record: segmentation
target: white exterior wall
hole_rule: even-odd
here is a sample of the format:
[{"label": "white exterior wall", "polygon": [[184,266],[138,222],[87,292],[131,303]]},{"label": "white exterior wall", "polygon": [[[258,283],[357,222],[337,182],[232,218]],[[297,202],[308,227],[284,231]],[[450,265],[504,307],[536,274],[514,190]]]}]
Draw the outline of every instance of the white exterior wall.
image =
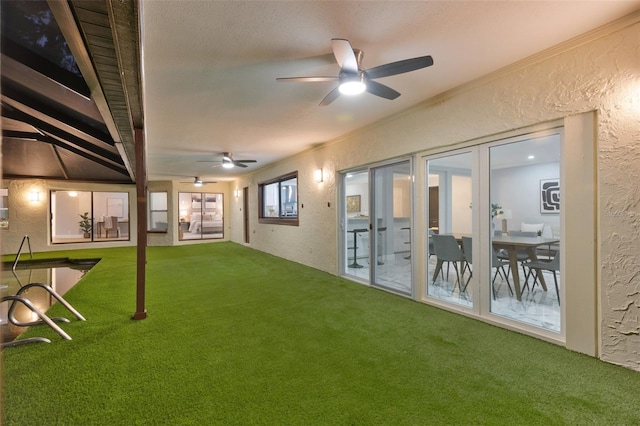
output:
[{"label": "white exterior wall", "polygon": [[[8,188],[9,196],[9,230],[0,230],[0,237],[2,254],[16,254],[24,235],[29,235],[31,247],[34,252],[39,252],[107,247],[130,246],[138,244],[136,231],[137,213],[135,206],[136,194],[135,185],[109,184],[97,184],[29,179],[30,180],[3,180],[3,187]],[[50,206],[50,190],[69,191],[93,191],[116,192],[128,192],[130,205],[129,216],[129,224],[130,228],[129,241],[117,241],[82,243],[51,244],[49,216]],[[40,200],[36,202],[29,201],[29,193],[34,190],[40,192]],[[81,220],[73,218],[76,224]]]},{"label": "white exterior wall", "polygon": [[[596,129],[572,129],[570,133],[594,131],[597,138],[595,185],[589,181],[585,186],[597,199],[597,206],[584,205],[585,214],[596,214],[597,283],[599,356],[604,360],[640,370],[640,198],[640,102],[640,12],[594,36],[571,43],[572,47],[555,49],[508,68],[342,139],[308,151],[263,169],[231,184],[217,184],[225,196],[225,239],[244,242],[242,198],[233,196],[233,190],[249,186],[250,247],[332,273],[338,273],[338,171],[410,154],[433,152],[511,130],[560,119],[572,123],[578,114],[596,111]],[[23,235],[28,234],[34,251],[136,245],[135,187],[131,185],[105,185],[33,180],[15,180],[2,182],[9,190],[10,228],[0,232],[2,253],[15,253]],[[49,189],[100,191],[129,191],[131,203],[130,216],[131,240],[127,242],[49,245]],[[257,183],[288,173],[298,169],[300,227],[257,223]],[[150,236],[150,244],[176,244],[178,234],[175,217],[178,190],[188,191],[188,184],[159,184],[156,190],[169,187],[169,233],[164,236]],[[35,189],[40,191],[41,201],[34,204],[28,201],[28,193]],[[316,184],[313,178],[314,169],[324,169],[324,183]],[[579,336],[567,335],[567,347],[577,347]],[[427,193],[421,179],[416,179],[415,194]],[[575,229],[563,236],[564,240],[581,239]],[[574,314],[567,311],[567,321],[570,325]],[[588,160],[590,152],[575,155]],[[574,159],[565,157],[571,171]],[[566,222],[580,219],[567,217]]]},{"label": "white exterior wall", "polygon": [[[250,209],[251,247],[332,273],[338,273],[338,225],[336,172],[408,154],[429,152],[468,143],[473,140],[541,123],[568,118],[565,122],[573,123],[572,116],[596,110],[596,183],[588,182],[587,187],[596,187],[597,262],[595,274],[599,277],[598,287],[599,355],[602,359],[640,370],[640,195],[637,187],[640,177],[640,13],[583,38],[524,61],[376,125],[364,129],[342,140],[327,144],[263,169],[248,177],[237,181],[235,187],[250,186]],[[299,173],[300,227],[257,224],[257,183],[295,170]],[[242,215],[233,216],[232,240],[242,242]],[[325,181],[317,185],[313,180],[313,169],[324,168]],[[420,180],[416,179],[416,194],[427,193]],[[565,235],[566,241],[579,237],[578,233]],[[589,215],[593,206],[587,205],[583,207]]]}]

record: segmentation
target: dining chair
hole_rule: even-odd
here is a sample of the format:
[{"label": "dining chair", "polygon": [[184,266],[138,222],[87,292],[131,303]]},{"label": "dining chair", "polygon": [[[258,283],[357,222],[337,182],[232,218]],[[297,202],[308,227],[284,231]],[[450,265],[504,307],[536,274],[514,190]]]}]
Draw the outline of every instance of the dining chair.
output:
[{"label": "dining chair", "polygon": [[501,275],[501,278],[507,283],[507,287],[511,296],[513,296],[513,290],[510,283],[508,278],[508,274],[504,268],[505,266],[509,267],[510,264],[508,260],[503,260],[498,257],[496,250],[492,248],[492,262],[491,264],[492,268],[496,268],[496,270],[492,280],[492,290],[494,301],[497,296],[497,290],[495,284],[498,275]]},{"label": "dining chair", "polygon": [[465,284],[465,291],[472,277],[472,267],[471,269],[473,257],[472,246],[472,237],[461,237],[463,254],[465,259],[464,265],[462,271],[462,276],[464,277],[465,270],[469,270],[469,276]]},{"label": "dining chair", "polygon": [[554,281],[558,302],[560,305],[560,299],[557,275],[556,273],[560,271],[560,252],[558,251],[550,261],[546,261],[538,260],[524,263],[523,266],[528,267],[528,272],[525,276],[525,284],[522,289],[528,288],[528,282],[529,278],[535,272],[534,280],[531,289],[531,291],[539,280],[539,275],[544,269],[553,273]]},{"label": "dining chair", "polygon": [[456,284],[462,293],[466,291],[466,285],[464,289],[461,286],[459,264],[461,269],[463,264],[466,259],[459,246],[457,241],[453,235],[445,235],[435,234],[430,237],[433,239],[434,250],[437,260],[433,278],[435,283],[437,275],[441,272],[443,263],[447,262],[447,279],[448,279],[450,263],[453,263],[456,274],[457,280],[453,288],[455,291]]},{"label": "dining chair", "polygon": [[114,232],[116,233],[116,237],[120,238],[120,232],[118,224],[117,216],[107,216],[104,220],[105,238],[109,238],[109,232]]},{"label": "dining chair", "polygon": [[[523,249],[517,249],[516,252],[516,257],[518,262],[522,265],[523,273],[526,277],[526,271],[524,267],[523,262],[531,260],[527,250]],[[534,232],[513,230],[508,232],[508,237],[536,237],[538,233]],[[509,256],[507,250],[501,248],[497,253],[497,257],[501,260],[509,261]],[[509,273],[511,273],[510,264],[508,268]]]},{"label": "dining chair", "polygon": [[[494,301],[497,296],[497,290],[495,284],[497,277],[500,276],[502,280],[506,281],[510,295],[513,295],[513,291],[504,267],[509,265],[508,261],[501,260],[497,257],[495,249],[492,249],[492,260],[491,267],[496,269],[492,281],[492,290]],[[463,277],[465,269],[468,270],[470,275],[465,284],[465,290],[468,285],[472,277],[472,270],[471,268],[473,255],[472,246],[472,237],[462,237],[462,242],[463,252],[465,259],[465,268],[463,268]]]},{"label": "dining chair", "polygon": [[431,228],[430,230],[429,228],[428,233],[429,238],[428,245],[429,255],[428,253],[429,258],[435,254],[434,248],[433,241],[430,237],[433,235],[435,235],[435,233]]}]

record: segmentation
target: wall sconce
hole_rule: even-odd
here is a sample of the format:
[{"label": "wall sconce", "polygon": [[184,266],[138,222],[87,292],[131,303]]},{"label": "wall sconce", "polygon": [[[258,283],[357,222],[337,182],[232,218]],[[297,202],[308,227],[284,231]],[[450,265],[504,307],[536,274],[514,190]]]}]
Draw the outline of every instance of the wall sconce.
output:
[{"label": "wall sconce", "polygon": [[235,198],[239,198],[240,192],[240,190],[239,189],[235,189],[234,192],[234,194]]},{"label": "wall sconce", "polygon": [[29,201],[34,202],[39,202],[40,200],[40,192],[36,190],[32,190],[29,194]]},{"label": "wall sconce", "polygon": [[314,179],[316,183],[320,183],[323,182],[323,170],[321,169],[316,169],[314,173]]}]

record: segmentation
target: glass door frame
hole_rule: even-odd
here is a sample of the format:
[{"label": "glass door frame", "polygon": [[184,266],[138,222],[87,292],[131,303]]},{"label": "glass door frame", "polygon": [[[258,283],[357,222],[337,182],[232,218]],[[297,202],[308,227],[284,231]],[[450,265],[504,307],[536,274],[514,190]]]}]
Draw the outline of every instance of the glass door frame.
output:
[{"label": "glass door frame", "polygon": [[[473,275],[476,284],[470,291],[475,292],[472,296],[474,301],[473,306],[469,308],[452,304],[427,295],[428,271],[426,264],[421,272],[422,280],[420,284],[420,298],[423,302],[454,311],[465,312],[501,327],[520,331],[556,342],[564,342],[566,338],[566,305],[565,288],[560,289],[563,302],[561,306],[561,333],[555,332],[497,315],[491,312],[491,295],[490,278],[492,270],[489,252],[485,247],[490,247],[491,243],[490,162],[489,153],[491,147],[532,139],[551,134],[560,134],[561,140],[560,177],[564,176],[564,152],[568,149],[565,143],[564,130],[561,124],[502,137],[496,136],[478,141],[471,145],[448,151],[440,150],[420,156],[419,176],[424,190],[428,191],[428,161],[464,152],[471,152],[474,157],[472,175],[474,188],[472,198],[474,209],[472,217],[473,227],[473,253],[479,254],[473,257]],[[420,215],[422,241],[420,247],[424,260],[428,254],[428,196],[424,196],[424,200],[421,204],[422,211]],[[564,259],[559,275],[560,283],[566,282],[565,275],[566,269]],[[562,260],[567,257],[563,254],[567,245],[563,242],[560,246]],[[561,209],[561,223],[564,224],[565,209]],[[563,228],[561,239],[565,241]],[[560,189],[564,191],[564,186]]]},{"label": "glass door frame", "polygon": [[[424,172],[423,182],[425,193],[423,205],[424,213],[421,218],[424,228],[422,248],[425,260],[422,284],[420,291],[421,298],[435,304],[448,307],[453,306],[457,310],[472,312],[478,315],[480,314],[480,304],[477,299],[485,296],[483,290],[477,285],[478,277],[475,272],[465,291],[470,295],[471,306],[450,303],[438,298],[429,295],[428,290],[430,275],[433,271],[429,269],[429,198],[428,194],[429,188],[429,161],[460,155],[471,154],[471,168],[470,175],[472,188],[471,192],[472,196],[471,206],[477,206],[472,208],[471,223],[472,249],[473,253],[480,253],[480,236],[479,231],[482,218],[475,214],[478,208],[483,211],[480,189],[481,180],[478,174],[480,169],[481,154],[476,145],[449,151],[443,151],[421,157],[421,165]],[[481,270],[479,256],[473,256],[474,272]],[[451,215],[449,213],[446,224],[450,228]],[[444,206],[439,205],[439,215],[443,210]],[[450,200],[450,194],[445,197]],[[441,223],[438,228],[442,228]]]},{"label": "glass door frame", "polygon": [[[344,277],[363,284],[371,286],[403,296],[417,299],[419,291],[416,284],[415,228],[414,223],[416,215],[415,208],[415,167],[414,156],[405,156],[372,164],[362,167],[356,167],[340,171],[339,200],[339,211],[338,242],[339,246],[338,255],[339,260],[338,265],[340,276]],[[367,172],[367,188],[368,202],[366,206],[369,217],[367,227],[369,231],[369,261],[377,260],[377,225],[375,228],[372,220],[375,204],[373,190],[373,178],[374,170],[409,161],[410,193],[410,212],[409,223],[410,231],[409,236],[411,243],[409,249],[411,260],[411,290],[409,294],[396,291],[380,285],[374,285],[376,268],[369,268],[368,279],[349,273],[347,260],[349,251],[347,232],[348,226],[347,222],[346,179],[348,174]]]},{"label": "glass door frame", "polygon": [[[414,233],[415,231],[414,223],[415,211],[414,207],[415,191],[415,177],[413,157],[403,157],[370,166],[369,171],[370,211],[370,255],[371,263],[374,267],[370,269],[371,273],[370,278],[370,282],[373,287],[404,296],[415,298],[416,293],[415,266]],[[409,180],[409,197],[408,238],[409,254],[404,259],[409,260],[408,265],[410,269],[410,275],[409,290],[405,291],[385,284],[378,280],[378,275],[382,266],[378,262],[378,256],[379,238],[386,238],[378,230],[377,222],[380,217],[376,208],[377,203],[375,175],[377,170],[378,171],[402,164],[407,163],[409,170],[408,178]],[[385,234],[395,233],[395,221],[396,217],[394,212],[391,220],[394,225],[393,229],[389,230],[388,225]],[[395,210],[395,187],[393,179],[391,196],[393,200],[392,210]],[[395,234],[393,238],[395,241]]]}]

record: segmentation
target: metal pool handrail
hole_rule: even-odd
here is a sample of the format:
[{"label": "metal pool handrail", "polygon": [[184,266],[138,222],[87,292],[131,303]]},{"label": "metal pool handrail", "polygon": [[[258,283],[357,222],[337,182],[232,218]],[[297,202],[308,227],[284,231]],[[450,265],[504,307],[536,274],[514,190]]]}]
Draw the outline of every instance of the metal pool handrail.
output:
[{"label": "metal pool handrail", "polygon": [[33,258],[33,253],[31,248],[29,236],[25,235],[23,238],[16,256],[16,258],[14,262],[12,267],[12,271],[15,272],[15,270],[19,261],[20,257],[25,241],[26,241],[29,249],[30,257],[32,260]]}]

